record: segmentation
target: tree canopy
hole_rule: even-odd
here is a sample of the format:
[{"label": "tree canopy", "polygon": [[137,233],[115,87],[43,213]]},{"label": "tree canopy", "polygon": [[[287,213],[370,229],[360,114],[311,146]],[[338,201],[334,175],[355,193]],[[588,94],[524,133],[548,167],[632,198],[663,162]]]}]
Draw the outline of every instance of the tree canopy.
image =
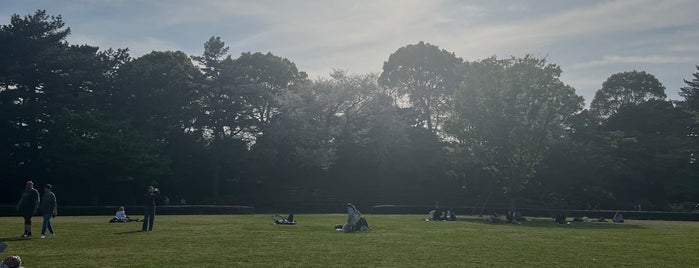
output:
[{"label": "tree canopy", "polygon": [[462,207],[489,206],[500,209],[516,201],[518,206],[593,209],[620,209],[687,210],[699,196],[697,94],[698,72],[679,91],[684,100],[666,101],[665,88],[651,73],[636,70],[612,74],[598,91],[587,110],[574,88],[561,82],[562,67],[530,55],[465,61],[455,54],[425,41],[400,47],[388,57],[380,74],[351,74],[335,70],[327,76],[312,79],[290,59],[268,52],[234,51],[232,57],[223,38],[214,36],[204,41],[202,55],[188,55],[181,51],[154,51],[133,59],[126,48],[102,48],[68,43],[70,31],[61,18],[40,10],[28,16],[13,15],[0,30],[0,202],[13,204],[27,179],[56,185],[63,204],[121,205],[138,203],[145,185],[158,185],[171,202],[187,200],[187,204],[225,204],[252,205],[261,210],[327,210],[350,201],[366,205],[401,204],[421,206],[439,204]]},{"label": "tree canopy", "polygon": [[580,110],[583,102],[582,98],[576,95],[574,90],[559,80],[561,72],[560,68],[541,59],[527,56],[523,58],[513,58],[501,60],[493,57],[477,62],[473,62],[466,74],[463,85],[454,96],[454,111],[446,131],[457,140],[458,149],[467,152],[469,157],[463,161],[474,161],[492,175],[504,192],[521,192],[530,181],[536,179],[536,169],[553,142],[563,134],[565,120]]},{"label": "tree canopy", "polygon": [[636,70],[613,74],[602,84],[602,88],[596,92],[595,96],[590,105],[590,110],[595,112],[599,116],[605,118],[614,114],[623,106],[627,104],[638,104],[653,99],[658,99],[662,100],[666,98],[665,87],[654,76],[643,71],[634,71]]}]

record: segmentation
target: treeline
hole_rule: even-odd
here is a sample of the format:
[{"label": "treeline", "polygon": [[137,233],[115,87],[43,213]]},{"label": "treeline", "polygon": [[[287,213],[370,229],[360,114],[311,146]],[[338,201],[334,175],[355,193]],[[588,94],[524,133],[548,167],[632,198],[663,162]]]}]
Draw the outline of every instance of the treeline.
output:
[{"label": "treeline", "polygon": [[560,80],[561,67],[532,56],[465,61],[453,53],[423,42],[402,47],[389,56],[380,74],[351,75],[335,70],[329,77],[312,80],[290,60],[272,54],[245,52],[234,58],[221,38],[213,37],[204,43],[203,54],[191,56],[179,51],[155,51],[133,59],[125,48],[101,50],[96,46],[68,44],[66,37],[71,33],[60,17],[41,11],[25,16],[13,15],[9,24],[0,27],[0,202],[15,203],[26,179],[33,179],[40,185],[52,182],[63,204],[138,204],[145,185],[158,184],[171,203],[234,204],[274,207],[348,201],[376,204],[433,204],[436,200],[453,205],[480,206],[484,203],[555,208],[578,208],[682,210],[699,199],[699,178],[696,160],[699,71],[681,90],[682,101],[667,100],[664,86],[651,74],[635,70],[611,75],[599,89],[588,110],[584,109],[583,98]]}]

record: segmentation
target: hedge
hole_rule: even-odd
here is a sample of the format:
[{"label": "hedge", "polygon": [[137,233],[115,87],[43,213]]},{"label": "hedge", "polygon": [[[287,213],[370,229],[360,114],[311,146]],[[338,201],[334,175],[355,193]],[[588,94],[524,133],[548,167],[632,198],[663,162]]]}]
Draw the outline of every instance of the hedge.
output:
[{"label": "hedge", "polygon": [[[673,212],[651,211],[628,211],[624,210],[620,211],[610,210],[581,210],[549,209],[523,208],[519,210],[524,217],[553,217],[561,213],[568,218],[579,217],[600,218],[611,219],[616,212],[621,212],[625,219],[648,220],[696,221],[699,221],[699,212],[695,211],[691,212]],[[375,205],[367,212],[377,214],[423,214],[427,216],[430,210],[434,208],[433,206],[392,205]],[[461,207],[454,207],[442,206],[443,209],[451,209],[457,215],[478,215],[482,212],[485,216],[494,213],[504,215],[509,210],[502,208]]]},{"label": "hedge", "polygon": [[[347,203],[333,202],[321,205],[307,206],[309,204],[288,204],[280,209],[270,208],[276,204],[265,204],[263,209],[256,210],[256,208],[251,206],[217,205],[199,205],[169,206],[161,205],[157,207],[157,214],[162,215],[216,215],[239,214],[270,213],[345,213],[344,206]],[[601,218],[611,219],[617,211],[611,210],[576,210],[554,209],[523,208],[519,210],[524,217],[553,217],[561,213],[569,218],[578,217]],[[699,221],[699,212],[626,211],[618,211],[623,214],[625,219],[648,220]],[[362,212],[373,214],[426,214],[434,207],[417,205],[374,205],[363,204],[359,207]],[[79,216],[114,215],[119,206],[59,206],[59,215],[68,216]],[[478,215],[482,212],[485,216],[495,212],[504,215],[508,210],[503,208],[458,207],[441,206],[443,208],[452,210],[458,215]],[[0,217],[18,216],[14,205],[2,205],[0,209]],[[130,206],[125,208],[128,215],[140,215],[143,211],[143,206]],[[291,207],[297,208],[292,210]]]},{"label": "hedge", "polygon": [[[163,206],[156,207],[156,213],[160,215],[211,215],[234,214],[255,214],[255,208],[248,206],[224,206],[204,205],[198,206],[194,205],[176,206]],[[119,206],[59,206],[58,211],[59,215],[66,216],[90,216],[107,215],[114,216]],[[15,206],[0,206],[0,216],[6,217],[9,216],[18,216]],[[127,215],[138,215],[143,214],[143,206],[130,206],[126,208]]]}]

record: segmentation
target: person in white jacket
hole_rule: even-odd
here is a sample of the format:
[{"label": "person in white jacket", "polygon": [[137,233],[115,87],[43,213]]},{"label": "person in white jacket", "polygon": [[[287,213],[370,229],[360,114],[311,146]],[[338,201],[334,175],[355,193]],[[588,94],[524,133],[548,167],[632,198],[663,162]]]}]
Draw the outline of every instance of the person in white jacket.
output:
[{"label": "person in white jacket", "polygon": [[353,204],[349,203],[347,205],[348,215],[348,219],[346,224],[342,226],[342,232],[352,232],[362,230],[371,230],[368,225],[366,219],[361,217],[361,212],[359,212]]}]

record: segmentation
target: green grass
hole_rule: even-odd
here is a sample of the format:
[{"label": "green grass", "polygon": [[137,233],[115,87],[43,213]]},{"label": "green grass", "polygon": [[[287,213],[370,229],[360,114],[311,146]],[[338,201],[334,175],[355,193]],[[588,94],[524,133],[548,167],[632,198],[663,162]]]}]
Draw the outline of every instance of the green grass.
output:
[{"label": "green grass", "polygon": [[619,267],[696,267],[699,263],[699,222],[644,221],[628,221],[622,224],[606,223],[582,223],[558,226],[548,219],[538,219],[518,225],[499,225],[485,224],[481,218],[462,217],[456,222],[425,222],[422,215],[365,215],[373,231],[347,234],[335,231],[332,226],[345,222],[347,216],[340,214],[300,214],[295,216],[299,224],[294,226],[274,226],[269,215],[176,216],[157,215],[154,232],[140,232],[140,223],[107,223],[110,217],[57,217],[52,221],[57,234],[56,239],[38,239],[41,223],[39,216],[34,218],[34,238],[28,239],[19,238],[23,228],[21,217],[0,217],[0,241],[8,241],[9,247],[1,256],[20,255],[26,267],[268,267],[455,267]]}]

